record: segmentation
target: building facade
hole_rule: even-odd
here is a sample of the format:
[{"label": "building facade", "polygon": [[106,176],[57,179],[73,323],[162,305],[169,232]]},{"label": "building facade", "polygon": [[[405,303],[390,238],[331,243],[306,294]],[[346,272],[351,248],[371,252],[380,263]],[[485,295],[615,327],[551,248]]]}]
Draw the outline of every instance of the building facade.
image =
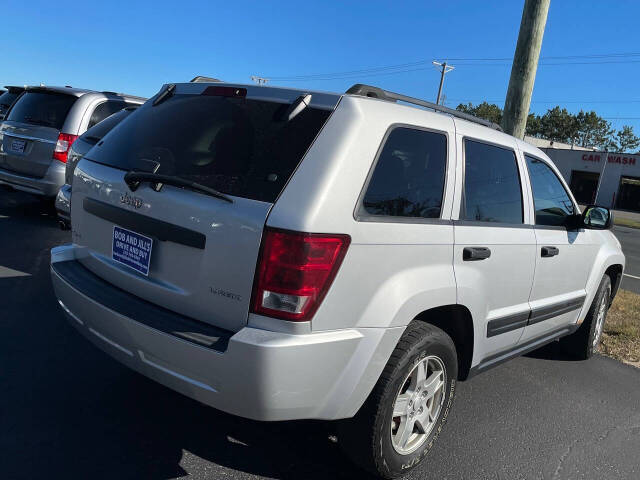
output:
[{"label": "building facade", "polygon": [[596,204],[622,210],[640,212],[640,155],[550,148],[542,148],[558,167],[571,189],[577,201],[582,204]]}]

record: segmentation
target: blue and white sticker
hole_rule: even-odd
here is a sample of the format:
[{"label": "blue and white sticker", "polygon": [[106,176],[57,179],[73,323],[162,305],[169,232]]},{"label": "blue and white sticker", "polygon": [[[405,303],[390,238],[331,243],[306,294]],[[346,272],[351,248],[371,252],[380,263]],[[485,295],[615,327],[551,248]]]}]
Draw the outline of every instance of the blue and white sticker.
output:
[{"label": "blue and white sticker", "polygon": [[133,269],[148,277],[150,260],[153,242],[151,238],[114,225],[113,231],[112,252],[112,259]]}]

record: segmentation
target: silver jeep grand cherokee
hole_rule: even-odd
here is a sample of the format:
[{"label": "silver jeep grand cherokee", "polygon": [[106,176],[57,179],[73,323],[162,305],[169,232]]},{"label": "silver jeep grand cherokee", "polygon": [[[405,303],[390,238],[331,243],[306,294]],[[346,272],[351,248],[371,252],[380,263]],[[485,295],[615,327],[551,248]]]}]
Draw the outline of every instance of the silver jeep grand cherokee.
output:
[{"label": "silver jeep grand cherokee", "polygon": [[451,409],[457,382],[559,338],[577,357],[588,358],[598,345],[607,310],[619,284],[625,260],[610,228],[610,211],[591,205],[582,214],[554,165],[543,152],[472,117],[439,106],[359,84],[343,95],[260,86],[170,83],[89,151],[75,169],[71,204],[73,244],[53,249],[51,269],[55,292],[71,323],[91,341],[124,364],[190,397],[229,413],[260,420],[339,419],[339,442],[358,465],[385,478],[400,476],[424,460]]}]

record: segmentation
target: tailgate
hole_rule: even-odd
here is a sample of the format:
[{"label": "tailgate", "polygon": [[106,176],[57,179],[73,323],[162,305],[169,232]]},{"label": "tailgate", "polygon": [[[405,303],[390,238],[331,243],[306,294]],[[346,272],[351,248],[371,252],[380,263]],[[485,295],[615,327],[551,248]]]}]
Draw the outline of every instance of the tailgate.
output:
[{"label": "tailgate", "polygon": [[[157,192],[145,184],[134,192],[130,191],[123,179],[125,171],[83,160],[79,164],[73,186],[72,209],[74,243],[87,247],[87,256],[80,261],[88,269],[110,283],[133,295],[181,314],[228,330],[237,331],[246,325],[255,269],[263,228],[271,203],[235,197],[233,203],[167,185]],[[112,254],[114,233],[116,225],[152,239],[152,244],[148,275],[115,260]]]},{"label": "tailgate", "polygon": [[[0,168],[33,177],[43,177],[51,164],[58,136],[62,129],[69,111],[78,98],[69,94],[51,91],[44,89],[31,89],[23,93],[12,106],[6,119],[1,126],[1,143]],[[72,134],[77,132],[64,132]]]},{"label": "tailgate", "polygon": [[[130,115],[94,146],[78,164],[73,178],[72,225],[74,243],[87,247],[83,264],[100,277],[127,292],[181,314],[236,332],[246,324],[263,228],[270,209],[334,108],[337,97],[264,87],[194,84],[180,84],[163,91]],[[150,179],[128,185],[124,181],[125,173],[134,171],[148,175],[161,175],[165,183],[151,186]],[[201,190],[175,187],[180,181],[198,185]]]},{"label": "tailgate", "polygon": [[1,154],[0,159],[0,168],[33,177],[41,178],[45,175],[53,159],[53,154],[58,136],[59,130],[49,127],[29,125],[12,122],[5,122],[0,129]]}]

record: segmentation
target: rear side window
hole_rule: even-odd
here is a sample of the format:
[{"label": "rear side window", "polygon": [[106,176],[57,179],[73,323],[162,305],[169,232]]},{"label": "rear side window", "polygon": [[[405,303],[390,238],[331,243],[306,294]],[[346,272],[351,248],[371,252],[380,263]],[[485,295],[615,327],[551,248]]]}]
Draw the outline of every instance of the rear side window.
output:
[{"label": "rear side window", "polygon": [[30,92],[28,91],[18,99],[11,109],[6,120],[54,128],[60,130],[63,125],[68,113],[78,97],[70,95],[62,94],[51,92]]},{"label": "rear side window", "polygon": [[330,111],[307,107],[288,121],[286,113],[289,104],[233,97],[178,94],[154,106],[150,102],[138,109],[121,125],[105,136],[104,141],[92,149],[87,158],[119,169],[151,171],[157,168],[156,173],[175,176],[202,184],[228,194],[269,202],[274,202],[329,116]]},{"label": "rear side window", "polygon": [[133,110],[126,109],[122,109],[108,117],[91,128],[90,128],[84,133],[82,137],[84,140],[94,144],[101,139],[119,123],[132,113]]},{"label": "rear side window", "polygon": [[366,215],[400,217],[435,218],[440,217],[446,167],[446,154],[447,140],[444,134],[403,127],[399,127],[392,130],[388,136],[380,154],[363,199],[360,214]]},{"label": "rear side window", "polygon": [[124,102],[116,101],[107,101],[98,105],[94,110],[89,121],[88,128],[92,127],[113,114],[121,110],[126,106]]},{"label": "rear side window", "polygon": [[566,190],[552,169],[543,161],[525,155],[533,193],[535,212],[535,225],[561,226],[566,224],[567,217],[575,213],[574,206]]},{"label": "rear side window", "polygon": [[12,92],[8,90],[0,94],[0,111],[6,111],[16,99],[20,92]]},{"label": "rear side window", "polygon": [[464,211],[462,216],[465,220],[517,224],[523,223],[523,205],[520,180],[515,153],[513,150],[466,139],[464,143],[465,163],[464,198]]}]

